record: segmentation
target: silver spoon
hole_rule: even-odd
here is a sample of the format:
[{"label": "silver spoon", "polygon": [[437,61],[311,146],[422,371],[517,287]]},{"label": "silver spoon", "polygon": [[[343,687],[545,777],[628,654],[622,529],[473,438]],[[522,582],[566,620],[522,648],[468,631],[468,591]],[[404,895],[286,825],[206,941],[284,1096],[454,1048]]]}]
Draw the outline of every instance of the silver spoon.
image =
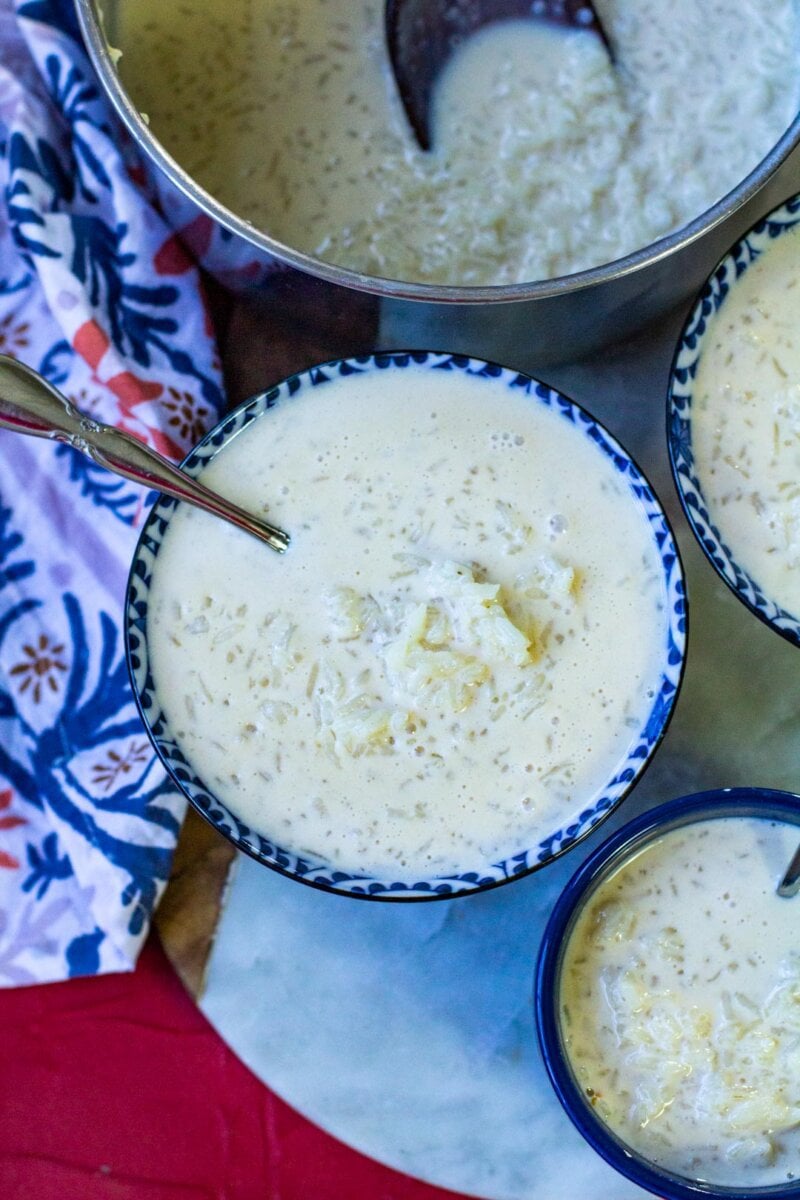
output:
[{"label": "silver spoon", "polygon": [[794,855],[777,889],[777,895],[786,898],[793,897],[800,889],[800,845]]},{"label": "silver spoon", "polygon": [[158,490],[228,521],[263,541],[279,553],[284,553],[291,542],[287,533],[253,516],[198,482],[131,435],[83,416],[62,393],[37,373],[13,358],[0,354],[0,426],[15,432],[62,442],[81,452],[106,469],[147,488]]},{"label": "silver spoon", "polygon": [[384,18],[388,55],[400,97],[414,135],[421,149],[428,151],[431,146],[430,112],[435,81],[452,54],[468,37],[479,29],[501,20],[524,19],[591,32],[600,38],[613,62],[613,49],[591,0],[386,0]]}]

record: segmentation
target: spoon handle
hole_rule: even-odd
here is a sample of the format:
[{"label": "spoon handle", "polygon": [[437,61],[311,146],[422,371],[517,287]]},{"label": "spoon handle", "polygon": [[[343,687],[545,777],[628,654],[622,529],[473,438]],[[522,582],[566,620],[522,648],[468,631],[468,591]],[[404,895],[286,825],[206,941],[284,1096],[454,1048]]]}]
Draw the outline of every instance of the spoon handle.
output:
[{"label": "spoon handle", "polygon": [[12,358],[0,354],[0,427],[31,436],[46,438],[64,443],[85,454],[101,466],[140,485],[163,492],[227,520],[264,541],[279,553],[285,552],[291,539],[285,532],[259,519],[208,489],[128,433],[82,416],[66,397],[34,371]]},{"label": "spoon handle", "polygon": [[787,868],[777,889],[777,894],[782,897],[788,898],[794,896],[800,889],[800,847],[798,847],[791,862]]}]

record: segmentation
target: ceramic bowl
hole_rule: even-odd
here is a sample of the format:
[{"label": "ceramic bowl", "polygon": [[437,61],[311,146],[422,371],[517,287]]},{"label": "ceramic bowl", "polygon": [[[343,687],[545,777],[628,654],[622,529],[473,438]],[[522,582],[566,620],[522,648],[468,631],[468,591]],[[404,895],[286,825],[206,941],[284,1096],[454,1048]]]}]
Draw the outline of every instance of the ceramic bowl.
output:
[{"label": "ceramic bowl", "polygon": [[667,616],[661,675],[654,683],[654,697],[648,719],[632,740],[628,753],[610,780],[593,795],[587,795],[534,845],[525,846],[505,861],[484,863],[459,875],[418,879],[415,883],[345,873],[326,862],[301,857],[251,829],[200,779],[178,744],[161,707],[151,672],[148,642],[148,596],[153,569],[176,502],[162,496],[154,506],[140,536],[130,574],[125,611],[126,650],[131,678],[144,725],[166,769],[197,810],[239,849],[289,877],[337,893],[384,900],[435,899],[487,889],[525,875],[545,865],[580,840],[615,808],[634,785],[662,738],[675,703],[682,676],[686,642],[686,602],[681,563],[671,529],[653,491],[627,453],[588,413],[560,394],[526,376],[479,360],[433,352],[387,354],[328,362],[289,379],[250,400],[222,420],[187,457],[183,467],[195,476],[220,448],[256,420],[270,420],[268,411],[306,389],[322,389],[333,379],[353,373],[399,371],[409,368],[465,372],[485,380],[489,396],[503,387],[525,392],[532,404],[544,405],[573,425],[618,471],[629,487],[631,500],[646,515],[661,563]]},{"label": "ceramic bowl", "polygon": [[800,796],[766,789],[720,789],[676,799],[642,814],[607,839],[581,866],[563,890],[549,920],[540,949],[535,982],[535,1013],[539,1042],[549,1078],[566,1113],[583,1137],[612,1167],[639,1186],[665,1200],[789,1200],[800,1195],[800,1181],[759,1188],[731,1188],[681,1177],[651,1163],[617,1137],[597,1114],[572,1071],[560,1031],[560,972],[570,934],[586,904],[609,874],[642,849],[644,845],[670,831],[699,820],[730,816],[767,818],[790,822],[800,827]]},{"label": "ceramic bowl", "polygon": [[771,243],[800,224],[800,196],[795,196],[760,220],[739,240],[720,262],[703,287],[682,330],[673,361],[667,399],[667,425],[669,453],[674,478],[685,513],[696,537],[708,559],[723,580],[754,614],[789,641],[800,646],[800,614],[790,613],[768,595],[756,580],[736,560],[736,549],[721,536],[703,492],[703,482],[697,473],[693,448],[692,419],[694,384],[706,337],[714,326],[714,319],[738,281]]}]

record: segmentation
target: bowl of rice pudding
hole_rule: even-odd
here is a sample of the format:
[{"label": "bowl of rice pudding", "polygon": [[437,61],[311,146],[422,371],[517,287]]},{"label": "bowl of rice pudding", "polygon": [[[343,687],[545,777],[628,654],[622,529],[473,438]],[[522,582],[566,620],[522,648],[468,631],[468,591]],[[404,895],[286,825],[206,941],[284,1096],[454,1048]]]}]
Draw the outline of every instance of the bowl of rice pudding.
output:
[{"label": "bowl of rice pudding", "polygon": [[787,1198],[800,1196],[800,1097],[797,1086],[800,1042],[800,955],[797,948],[795,901],[780,898],[775,891],[800,839],[800,796],[761,789],[724,789],[667,802],[622,827],[584,862],[559,898],[545,933],[537,968],[535,1006],[539,1038],[550,1079],[566,1112],[587,1141],[621,1174],[664,1200]]},{"label": "bowl of rice pudding", "polygon": [[524,21],[495,23],[466,41],[439,78],[433,110],[433,149],[426,153],[416,144],[400,104],[385,52],[382,0],[236,0],[189,0],[179,5],[145,0],[75,0],[85,40],[101,83],[143,153],[170,220],[207,266],[232,287],[259,285],[278,267],[292,266],[329,283],[380,295],[387,341],[397,346],[399,328],[415,338],[489,356],[524,342],[539,361],[571,358],[626,334],[692,294],[727,244],[762,210],[797,185],[798,165],[788,160],[800,136],[800,4],[798,0],[674,1],[595,0],[614,56],[594,34]]},{"label": "bowl of rice pudding", "polygon": [[665,732],[680,687],[686,643],[685,591],[678,550],[657,498],[625,450],[580,407],[525,375],[478,360],[443,353],[413,352],[334,361],[291,378],[228,415],[186,459],[186,469],[243,506],[289,530],[293,544],[282,558],[214,518],[161,497],[142,532],[132,566],[126,610],[127,659],[142,717],[163,763],[197,809],[240,849],[292,878],[346,895],[398,900],[449,897],[495,886],[535,871],[578,842],[621,801],[639,777]]},{"label": "bowl of rice pudding", "polygon": [[685,324],[674,358],[668,396],[668,440],[673,473],[686,515],[709,561],[732,590],[760,618],[795,645],[800,645],[800,337],[800,197],[794,197],[759,221],[725,256],[704,286]]}]

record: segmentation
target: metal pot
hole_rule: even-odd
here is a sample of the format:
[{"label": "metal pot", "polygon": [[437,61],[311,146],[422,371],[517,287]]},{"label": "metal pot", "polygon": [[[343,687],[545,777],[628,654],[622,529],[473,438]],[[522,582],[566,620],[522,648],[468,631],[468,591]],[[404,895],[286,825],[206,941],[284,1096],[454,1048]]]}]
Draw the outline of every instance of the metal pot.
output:
[{"label": "metal pot", "polygon": [[407,283],[379,278],[331,265],[285,245],[259,231],[211,197],[165,152],[125,92],[108,48],[115,41],[117,0],[75,0],[76,10],[90,56],[104,90],[139,147],[169,221],[195,253],[202,247],[204,265],[226,285],[237,290],[263,287],[277,270],[296,269],[319,280],[320,304],[336,306],[343,288],[376,295],[380,304],[379,347],[429,348],[434,345],[515,365],[575,361],[611,343],[625,339],[654,319],[689,301],[731,243],[765,213],[800,188],[800,114],[762,162],[727,196],[679,231],[617,261],[570,276],[506,286],[463,287]]}]

